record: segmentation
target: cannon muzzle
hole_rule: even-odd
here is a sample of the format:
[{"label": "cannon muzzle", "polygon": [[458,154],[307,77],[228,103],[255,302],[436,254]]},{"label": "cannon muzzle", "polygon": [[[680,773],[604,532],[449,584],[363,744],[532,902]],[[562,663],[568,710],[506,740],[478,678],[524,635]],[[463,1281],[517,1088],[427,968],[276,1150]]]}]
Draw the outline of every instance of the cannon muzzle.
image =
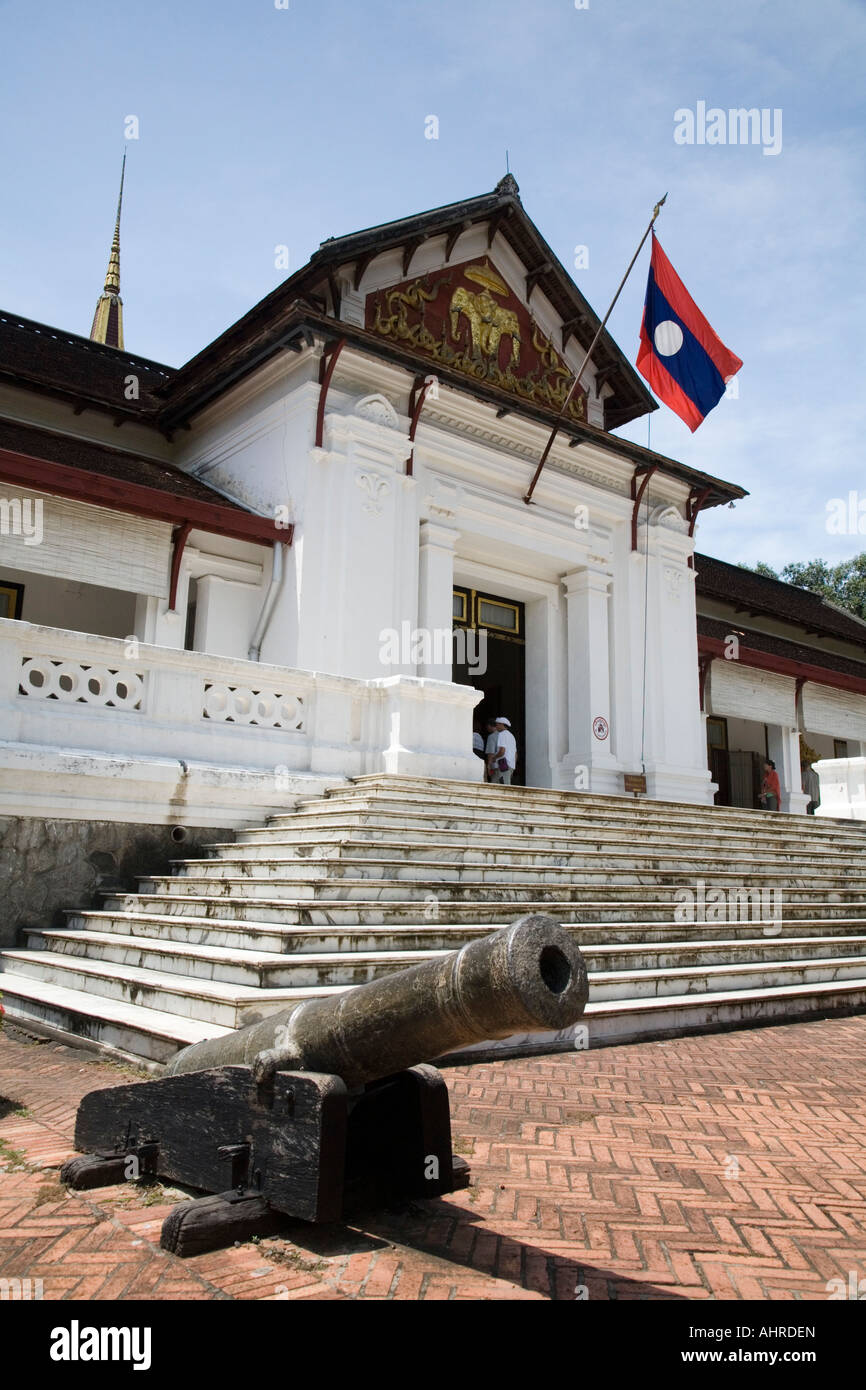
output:
[{"label": "cannon muzzle", "polygon": [[558,923],[544,914],[531,914],[454,952],[385,976],[334,997],[312,1000],[224,1036],[184,1048],[168,1063],[168,1076],[236,1064],[251,1066],[257,1083],[265,1082],[277,1070],[330,1073],[354,1088],[472,1044],[522,1033],[564,1030],[581,1018],[588,996],[587,970],[577,945]]}]

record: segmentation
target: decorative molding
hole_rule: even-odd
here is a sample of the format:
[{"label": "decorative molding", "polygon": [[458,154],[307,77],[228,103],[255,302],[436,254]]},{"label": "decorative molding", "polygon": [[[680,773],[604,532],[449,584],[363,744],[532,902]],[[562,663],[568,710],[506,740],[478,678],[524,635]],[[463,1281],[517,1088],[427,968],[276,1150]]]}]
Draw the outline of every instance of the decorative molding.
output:
[{"label": "decorative molding", "polygon": [[431,520],[422,520],[419,530],[419,543],[421,549],[430,548],[453,552],[458,538],[458,532],[451,527]]},{"label": "decorative molding", "polygon": [[355,482],[361,491],[366,494],[367,499],[363,504],[363,511],[370,515],[378,517],[382,513],[384,499],[389,495],[391,488],[389,482],[377,474],[360,470],[355,473]]},{"label": "decorative molding", "polygon": [[393,429],[400,429],[399,419],[396,410],[386,397],[378,393],[374,393],[350,404],[349,408],[347,413],[357,415],[376,424]]},{"label": "decorative molding", "polygon": [[649,526],[657,526],[686,535],[689,533],[689,524],[675,507],[670,504],[662,504],[656,506],[649,515]]},{"label": "decorative molding", "polygon": [[589,568],[582,568],[562,576],[560,581],[568,598],[589,593],[594,593],[598,595],[607,595],[613,582],[614,577],[612,573]]},{"label": "decorative molding", "polygon": [[[453,416],[428,404],[425,408],[425,423],[438,425],[450,432],[481,442],[509,455],[535,465],[538,461],[538,450],[533,447],[515,442],[512,438],[497,431],[463,421],[456,422]],[[601,487],[620,496],[628,497],[630,492],[630,478],[614,479],[611,475],[553,454],[548,465],[563,473]]]},{"label": "decorative molding", "polygon": [[461,497],[461,489],[455,485],[446,483],[435,477],[431,483],[430,490],[424,498],[424,505],[432,519],[456,521]]},{"label": "decorative molding", "polygon": [[682,581],[684,572],[683,570],[672,566],[665,566],[663,571],[665,584],[668,594],[673,601],[678,602],[680,598]]}]

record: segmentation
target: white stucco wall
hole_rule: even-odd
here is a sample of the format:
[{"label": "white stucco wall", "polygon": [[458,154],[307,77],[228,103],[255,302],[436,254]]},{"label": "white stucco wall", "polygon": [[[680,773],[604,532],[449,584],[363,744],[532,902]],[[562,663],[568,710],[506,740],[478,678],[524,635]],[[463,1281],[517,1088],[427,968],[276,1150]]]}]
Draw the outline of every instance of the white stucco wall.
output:
[{"label": "white stucco wall", "polygon": [[[573,451],[560,439],[530,507],[522,499],[546,436],[544,429],[516,416],[497,422],[488,406],[444,387],[424,408],[415,440],[413,477],[407,476],[409,378],[406,371],[348,348],[341,355],[327,399],[322,448],[314,447],[315,416],[319,395],[315,352],[286,353],[199,416],[181,448],[182,465],[269,514],[283,506],[296,526],[285,578],[262,653],[264,659],[366,680],[392,675],[448,675],[411,659],[383,664],[383,633],[447,619],[455,581],[526,603],[527,775],[532,783],[619,793],[624,772],[640,772],[642,748],[652,795],[709,802],[711,791],[698,698],[693,572],[687,567],[693,544],[682,516],[688,486],[658,474],[642,506],[638,552],[631,553],[631,461],[589,443]],[[646,675],[647,719],[642,730],[645,602],[648,616]],[[610,730],[604,739],[592,732],[599,716]],[[239,624],[226,603],[223,611],[229,628]]]}]

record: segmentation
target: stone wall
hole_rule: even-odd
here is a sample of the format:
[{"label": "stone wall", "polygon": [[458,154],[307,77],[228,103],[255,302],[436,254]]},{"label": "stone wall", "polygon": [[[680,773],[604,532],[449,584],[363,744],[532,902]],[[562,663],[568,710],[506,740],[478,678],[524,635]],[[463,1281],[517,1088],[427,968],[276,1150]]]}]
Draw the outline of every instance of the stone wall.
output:
[{"label": "stone wall", "polygon": [[[135,891],[138,875],[170,872],[170,860],[204,855],[204,844],[235,839],[234,831],[224,829],[164,826],[26,817],[0,817],[0,946],[15,945],[19,928],[65,926],[64,909],[101,906],[100,890],[116,888]],[[185,833],[181,842],[174,835]]]}]

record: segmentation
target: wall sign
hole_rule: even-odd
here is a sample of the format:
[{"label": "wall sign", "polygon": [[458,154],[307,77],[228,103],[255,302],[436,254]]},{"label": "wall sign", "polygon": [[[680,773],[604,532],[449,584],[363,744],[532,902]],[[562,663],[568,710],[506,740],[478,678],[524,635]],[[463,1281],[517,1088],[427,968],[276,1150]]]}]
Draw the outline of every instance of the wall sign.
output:
[{"label": "wall sign", "polygon": [[607,739],[609,732],[609,726],[607,720],[602,716],[596,716],[593,721],[592,728],[594,736],[601,741]]}]

